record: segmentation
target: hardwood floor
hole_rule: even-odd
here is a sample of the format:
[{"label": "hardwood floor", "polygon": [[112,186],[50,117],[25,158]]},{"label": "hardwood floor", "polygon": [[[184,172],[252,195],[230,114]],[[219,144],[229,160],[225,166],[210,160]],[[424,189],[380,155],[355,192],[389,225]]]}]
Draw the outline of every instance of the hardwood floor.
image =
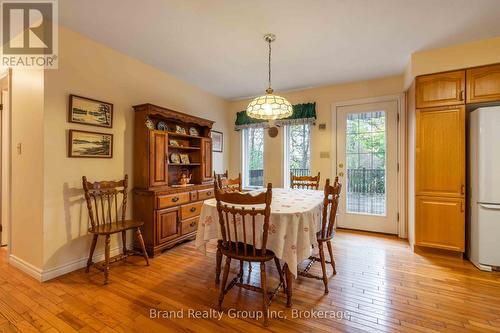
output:
[{"label": "hardwood floor", "polygon": [[[479,271],[466,261],[429,255],[425,257],[410,252],[408,245],[394,237],[340,230],[333,241],[338,274],[331,278],[329,285],[330,293],[324,296],[322,281],[304,279],[294,280],[294,304],[292,309],[285,308],[286,298],[281,291],[269,308],[277,315],[286,315],[286,319],[270,319],[269,331],[304,332],[360,332],[364,331],[409,332],[500,332],[500,273],[485,273]],[[102,273],[94,269],[87,275],[83,269],[41,284],[6,263],[4,249],[0,250],[0,331],[42,332],[167,332],[171,331],[216,332],[236,331],[244,332],[265,330],[261,322],[250,318],[229,318],[227,310],[231,308],[241,310],[248,308],[259,311],[261,304],[261,294],[233,288],[224,299],[225,313],[222,318],[200,319],[188,318],[190,308],[209,312],[217,305],[218,290],[214,285],[215,263],[215,248],[205,257],[195,249],[192,242],[174,248],[151,260],[151,266],[146,268],[142,257],[131,257],[124,263],[115,264],[110,271],[110,285],[104,286]],[[347,318],[291,318],[298,310],[305,317],[310,309],[347,313]],[[183,314],[184,318],[172,319],[150,319],[150,309],[171,311],[171,316]],[[278,285],[277,274],[272,264],[268,266],[268,288]],[[258,283],[259,269],[255,265],[250,278]],[[312,270],[320,271],[320,264],[315,264]],[[236,264],[232,269],[232,274],[238,270]]]}]

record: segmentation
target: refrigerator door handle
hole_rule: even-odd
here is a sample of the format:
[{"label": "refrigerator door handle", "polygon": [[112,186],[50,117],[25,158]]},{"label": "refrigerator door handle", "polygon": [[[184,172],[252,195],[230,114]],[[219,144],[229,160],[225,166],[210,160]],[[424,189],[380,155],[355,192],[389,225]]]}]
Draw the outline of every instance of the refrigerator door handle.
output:
[{"label": "refrigerator door handle", "polygon": [[482,207],[487,209],[500,210],[500,205],[490,204],[478,204]]}]

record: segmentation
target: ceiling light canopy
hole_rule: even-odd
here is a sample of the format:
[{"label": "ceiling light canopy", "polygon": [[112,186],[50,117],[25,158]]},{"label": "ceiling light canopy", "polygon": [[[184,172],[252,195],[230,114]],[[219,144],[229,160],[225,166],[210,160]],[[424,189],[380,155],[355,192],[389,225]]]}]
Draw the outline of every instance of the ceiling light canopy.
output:
[{"label": "ceiling light canopy", "polygon": [[253,99],[249,104],[246,111],[248,116],[256,119],[273,120],[286,118],[292,115],[293,111],[292,105],[284,98],[273,94],[273,90],[271,87],[271,44],[276,38],[275,34],[269,33],[264,36],[264,40],[268,43],[269,54],[268,63],[268,87],[266,90],[266,94]]}]

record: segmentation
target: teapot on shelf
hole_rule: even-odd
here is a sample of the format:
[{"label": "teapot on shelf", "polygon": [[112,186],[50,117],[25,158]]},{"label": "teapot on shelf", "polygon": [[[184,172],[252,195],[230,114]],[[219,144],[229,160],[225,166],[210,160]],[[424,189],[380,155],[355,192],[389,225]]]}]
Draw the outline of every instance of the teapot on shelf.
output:
[{"label": "teapot on shelf", "polygon": [[188,169],[180,169],[178,172],[178,174],[177,179],[180,186],[187,186],[190,182],[192,178],[192,174],[191,173],[190,174]]}]

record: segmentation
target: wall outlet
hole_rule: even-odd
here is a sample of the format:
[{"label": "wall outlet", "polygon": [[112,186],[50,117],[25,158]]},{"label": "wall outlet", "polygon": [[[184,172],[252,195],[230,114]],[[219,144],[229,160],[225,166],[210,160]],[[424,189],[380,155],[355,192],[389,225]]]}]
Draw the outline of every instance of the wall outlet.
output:
[{"label": "wall outlet", "polygon": [[319,130],[326,130],[326,123],[320,123],[318,127]]}]

